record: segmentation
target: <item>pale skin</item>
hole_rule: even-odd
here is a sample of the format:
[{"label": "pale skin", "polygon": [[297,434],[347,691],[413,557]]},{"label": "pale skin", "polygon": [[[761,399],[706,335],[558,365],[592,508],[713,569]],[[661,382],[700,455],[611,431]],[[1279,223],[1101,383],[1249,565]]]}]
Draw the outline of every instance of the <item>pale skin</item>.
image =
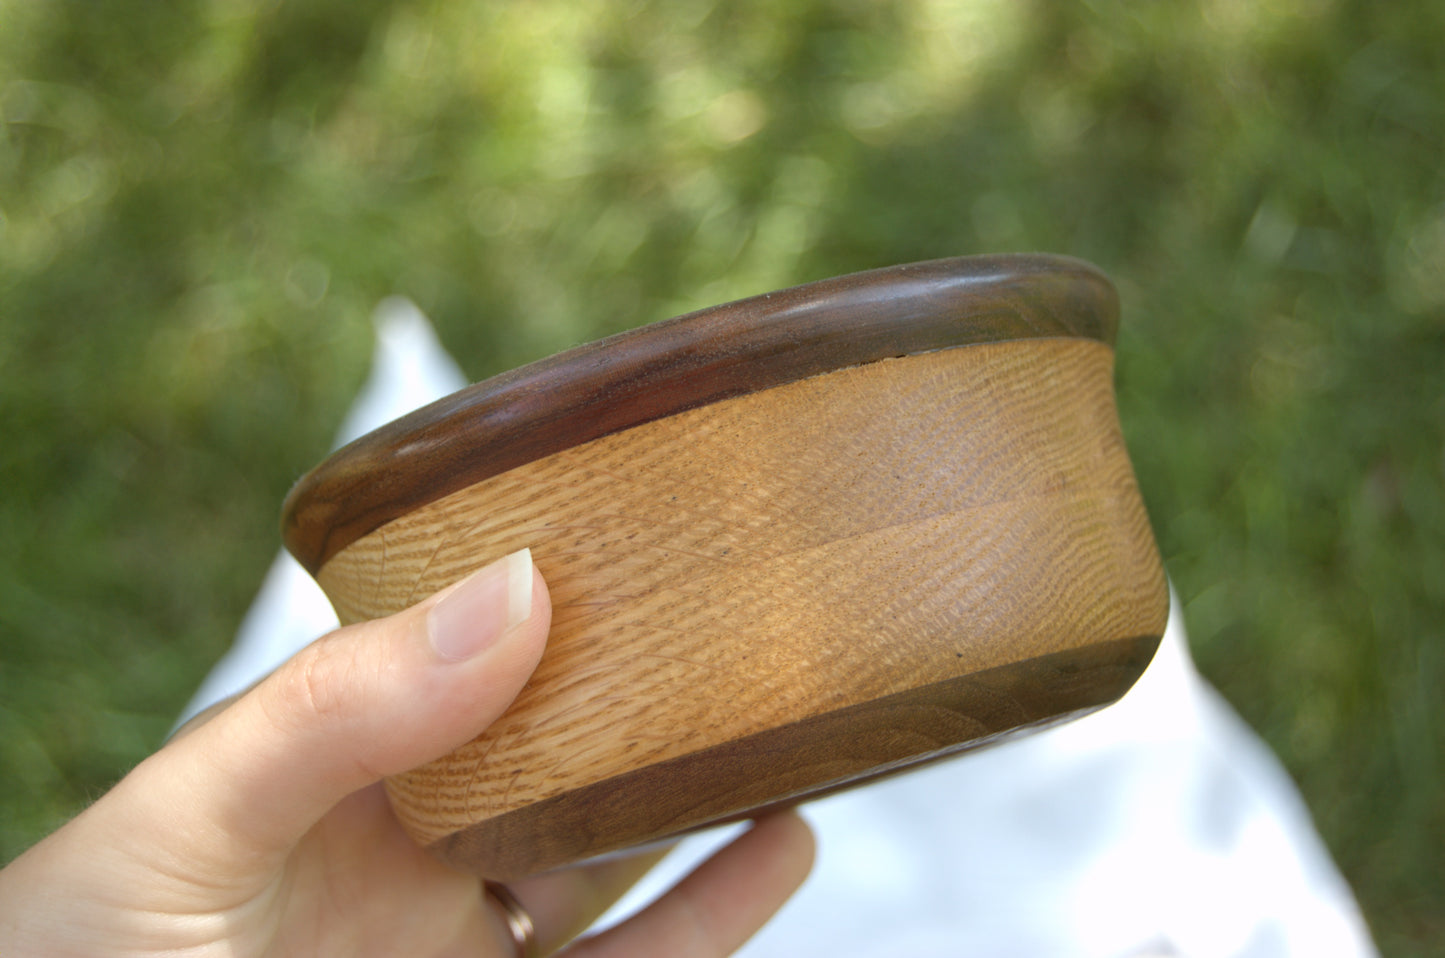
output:
[{"label": "pale skin", "polygon": [[[413,956],[419,958],[516,955],[500,911],[474,876],[441,863],[410,841],[390,811],[379,780],[445,754],[480,733],[503,712],[538,664],[551,620],[547,588],[529,557],[519,553],[396,616],[339,630],[313,644],[256,687],[189,728],[141,764],[83,813],[0,871],[0,954],[140,958],[144,956]],[[655,854],[526,879],[510,887],[535,920],[540,951],[579,956],[716,956],[733,952],[776,911],[806,876],[814,854],[811,834],[794,814],[765,818],[650,907],[605,933],[572,941],[656,861]]]}]

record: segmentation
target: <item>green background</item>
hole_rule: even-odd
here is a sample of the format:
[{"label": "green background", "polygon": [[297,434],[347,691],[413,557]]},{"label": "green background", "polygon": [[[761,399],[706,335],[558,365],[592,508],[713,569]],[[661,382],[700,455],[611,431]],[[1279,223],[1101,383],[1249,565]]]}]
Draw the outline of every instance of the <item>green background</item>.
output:
[{"label": "green background", "polygon": [[1087,257],[1115,277],[1124,299],[1118,378],[1124,430],[1202,668],[1284,759],[1387,953],[1425,955],[1445,948],[1441,701],[1445,659],[1445,4],[1330,0],[1172,4],[697,2],[77,2],[0,0],[0,819],[0,861],[12,856],[98,794],[155,745],[231,634],[278,545],[277,508],[292,480],[321,457],[370,357],[372,307],[390,293],[412,296],[474,378],[578,342],[716,302],[861,268],[974,252],[1042,250]]}]

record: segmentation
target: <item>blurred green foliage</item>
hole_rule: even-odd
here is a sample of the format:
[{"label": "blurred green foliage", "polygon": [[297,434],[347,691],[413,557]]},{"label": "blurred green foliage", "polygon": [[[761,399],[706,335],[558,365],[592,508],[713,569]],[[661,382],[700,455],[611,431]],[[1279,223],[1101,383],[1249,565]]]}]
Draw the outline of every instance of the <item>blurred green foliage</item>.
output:
[{"label": "blurred green foliage", "polygon": [[1341,0],[1068,5],[994,0],[972,3],[462,2],[179,0],[169,3],[0,0],[0,802],[0,861],[13,855],[103,790],[154,745],[231,634],[278,543],[276,512],[289,483],[319,458],[368,361],[373,304],[395,292],[418,301],[475,378],[591,338],[701,306],[855,269],[961,253],[1033,249],[1085,256],[1115,276],[1125,299],[1118,374],[1124,428],[1202,667],[1285,760],[1388,953],[1427,954],[1445,946],[1445,816],[1439,700],[1445,663],[1445,5]]}]

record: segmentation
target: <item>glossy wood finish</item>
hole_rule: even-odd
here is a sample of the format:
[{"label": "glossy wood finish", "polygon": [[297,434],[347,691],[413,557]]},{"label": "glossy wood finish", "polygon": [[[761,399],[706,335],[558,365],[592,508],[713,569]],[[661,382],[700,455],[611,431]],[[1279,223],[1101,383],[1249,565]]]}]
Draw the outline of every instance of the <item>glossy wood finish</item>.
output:
[{"label": "glossy wood finish", "polygon": [[1063,336],[1113,343],[1118,299],[1109,280],[1086,262],[1058,256],[1012,255],[946,259],[854,274],[734,302],[621,334],[553,357],[465,389],[350,444],[296,484],[284,506],[283,533],[288,549],[315,575],[335,553],[366,534],[426,503],[533,460],[658,418],[849,366],[974,343]]},{"label": "glossy wood finish", "polygon": [[1082,333],[1058,320],[1047,337],[1019,338],[1014,319],[995,330],[1006,340],[850,365],[674,412],[542,455],[431,499],[339,548],[317,576],[345,621],[389,614],[521,545],[530,547],[552,590],[555,623],[544,660],[511,709],[486,734],[448,757],[387,782],[397,813],[412,835],[459,864],[502,881],[827,791],[1102,705],[1120,696],[1143,668],[1165,625],[1168,591],[1117,423],[1112,390],[1111,312]]}]

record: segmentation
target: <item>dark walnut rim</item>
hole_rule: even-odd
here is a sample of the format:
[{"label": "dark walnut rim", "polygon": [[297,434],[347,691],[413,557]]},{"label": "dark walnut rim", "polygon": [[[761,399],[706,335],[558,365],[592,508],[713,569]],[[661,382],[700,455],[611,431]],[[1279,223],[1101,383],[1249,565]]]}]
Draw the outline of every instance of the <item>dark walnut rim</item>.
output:
[{"label": "dark walnut rim", "polygon": [[1031,254],[950,258],[856,273],[716,306],[583,345],[466,388],[403,417],[343,447],[296,483],[283,505],[283,538],[288,549],[314,576],[333,555],[384,524],[462,488],[558,451],[683,411],[850,366],[966,345],[1048,337],[1090,338],[1112,345],[1118,316],[1118,295],[1107,277],[1090,264],[1068,257]]}]

